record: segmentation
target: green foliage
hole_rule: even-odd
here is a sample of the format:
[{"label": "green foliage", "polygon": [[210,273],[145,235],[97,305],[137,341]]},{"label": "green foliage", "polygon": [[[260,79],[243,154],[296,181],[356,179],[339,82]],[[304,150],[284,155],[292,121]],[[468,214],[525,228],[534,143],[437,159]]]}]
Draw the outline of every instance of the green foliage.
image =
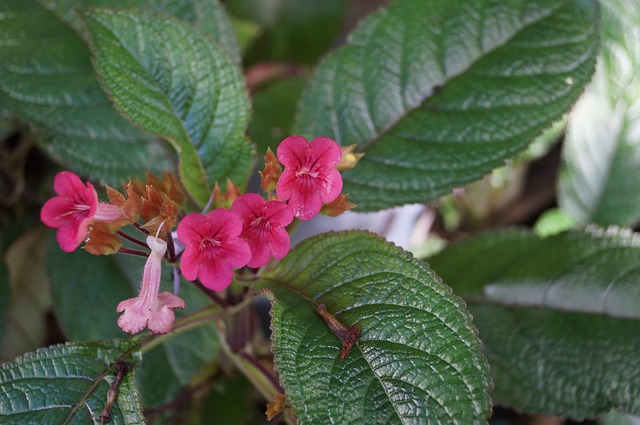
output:
[{"label": "green foliage", "polygon": [[9,279],[9,272],[5,262],[0,259],[0,353],[3,347],[2,343],[4,339],[5,332],[7,325],[7,320],[9,305],[10,295],[11,295]]},{"label": "green foliage", "polygon": [[[490,412],[490,382],[486,363],[479,351],[479,342],[461,301],[422,263],[416,261],[407,253],[371,234],[362,232],[324,234],[303,242],[274,269],[265,275],[263,284],[273,295],[272,325],[275,362],[290,405],[301,423],[451,423],[484,423]],[[321,303],[345,326],[359,325],[362,332],[344,361],[340,361],[341,343],[316,311]]]},{"label": "green foliage", "polygon": [[121,181],[134,176],[143,176],[146,170],[157,171],[170,167],[165,150],[154,139],[144,134],[126,122],[113,107],[99,85],[90,62],[90,52],[81,39],[52,13],[44,9],[34,0],[5,0],[0,5],[0,105],[43,130],[37,137],[49,154],[77,172],[115,185]]},{"label": "green foliage", "polygon": [[10,279],[10,296],[5,333],[1,345],[0,361],[11,360],[18,356],[42,346],[47,342],[47,329],[46,316],[52,304],[45,266],[43,243],[46,239],[46,233],[42,228],[23,234],[13,242],[7,251],[5,257]]},{"label": "green foliage", "polygon": [[[302,242],[283,259],[258,270],[241,268],[232,287],[218,294],[184,281],[178,294],[187,304],[170,334],[60,345],[30,353],[0,367],[0,423],[94,423],[117,386],[112,423],[249,423],[263,422],[264,400],[284,390],[280,420],[292,423],[487,423],[493,402],[524,412],[621,423],[640,413],[639,328],[640,236],[623,229],[560,232],[580,222],[636,224],[640,218],[637,186],[640,10],[631,0],[603,0],[603,23],[596,0],[458,0],[392,0],[362,21],[339,48],[309,69],[344,34],[348,0],[225,0],[235,18],[235,28],[218,0],[3,0],[0,9],[0,185],[11,188],[14,181],[27,182],[21,196],[2,217],[5,254],[0,265],[0,336],[3,361],[46,344],[46,325],[72,340],[100,340],[127,336],[117,325],[116,305],[138,293],[145,258],[93,257],[84,252],[64,253],[40,231],[24,232],[45,200],[40,197],[51,167],[34,172],[10,154],[36,141],[45,152],[75,172],[114,185],[133,176],[175,168],[192,201],[177,219],[208,201],[213,185],[231,179],[242,188],[247,184],[255,161],[253,139],[260,157],[288,135],[327,136],[366,154],[353,169],[343,171],[344,191],[364,211],[430,200],[489,175],[441,205],[446,229],[423,248],[441,249],[460,226],[490,226],[515,198],[520,203],[527,162],[544,154],[565,130],[568,113],[597,68],[597,76],[569,119],[564,170],[559,185],[561,209],[550,210],[536,223],[536,234],[517,230],[489,233],[451,244],[429,260],[433,269],[395,246],[367,232],[327,233]],[[272,301],[271,348],[247,313],[255,289]],[[163,200],[152,194],[144,205],[146,222]],[[183,258],[177,240],[165,257],[176,267]],[[173,290],[172,270],[164,265],[160,290]],[[242,65],[251,66],[247,84],[253,91],[253,118]],[[134,367],[116,387],[122,361]],[[416,230],[430,227],[435,216],[425,217]],[[242,53],[234,28],[242,30]]]},{"label": "green foliage", "polygon": [[232,0],[227,2],[231,13],[246,21],[254,22],[260,30],[251,43],[246,54],[246,61],[250,63],[268,60],[314,63],[331,45],[338,37],[348,2],[344,0],[309,1],[305,0]]},{"label": "green foliage", "polygon": [[[11,363],[0,366],[0,420],[3,424],[48,423],[100,423],[99,416],[105,407],[107,396],[114,378],[114,370],[116,362],[125,361],[132,367],[136,367],[140,360],[138,352],[133,350],[133,341],[110,341],[57,345],[28,354]],[[125,424],[143,424],[144,420],[133,381],[133,370],[124,375],[117,399],[110,410],[112,423]]]},{"label": "green foliage", "polygon": [[209,197],[214,182],[224,183],[229,177],[238,185],[244,185],[253,166],[252,148],[244,134],[248,123],[249,105],[242,75],[227,53],[204,34],[172,18],[138,11],[108,11],[91,10],[84,15],[93,40],[96,67],[103,83],[120,111],[139,126],[172,142],[180,156],[180,177],[185,187],[196,201],[204,205]]},{"label": "green foliage", "polygon": [[[176,336],[166,341],[145,354],[144,361],[138,371],[136,379],[140,389],[142,403],[147,407],[161,406],[171,402],[194,380],[199,380],[205,377],[208,369],[216,362],[220,348],[217,334],[213,323],[208,323],[203,326],[198,327]],[[189,283],[183,282],[180,291],[180,295],[186,302],[187,306],[184,311],[176,311],[176,317],[183,317],[198,310],[208,304],[205,296]]]},{"label": "green foliage", "polygon": [[[89,256],[84,252],[64,253],[52,244],[47,258],[49,275],[52,279],[52,290],[57,320],[66,337],[73,340],[92,340],[112,338],[122,338],[128,336],[116,325],[120,313],[115,313],[119,301],[135,296],[139,286],[144,260],[140,258],[124,257]],[[213,324],[208,324],[168,340],[144,355],[144,360],[136,376],[142,403],[148,407],[158,406],[169,402],[179,394],[193,376],[217,356],[219,348],[217,335]],[[180,294],[187,304],[185,311],[176,311],[176,317],[182,317],[207,305],[207,298],[190,284],[184,283]],[[171,269],[165,268],[163,272],[163,290],[173,291]]]},{"label": "green foliage", "polygon": [[583,223],[613,224],[627,226],[637,224],[640,219],[640,193],[637,189],[637,182],[640,177],[640,136],[637,129],[640,124],[640,4],[633,0],[604,0],[603,4],[602,45],[596,76],[572,113],[564,147],[565,163],[559,183],[559,201],[563,209]]},{"label": "green foliage", "polygon": [[248,132],[251,138],[257,144],[258,157],[261,162],[268,147],[275,152],[279,143],[290,134],[295,113],[296,103],[305,82],[302,78],[291,78],[272,82],[256,91],[253,98],[254,108],[254,117],[249,127]]},{"label": "green foliage", "polygon": [[465,298],[483,344],[483,351],[489,360],[495,385],[494,396],[495,402],[522,411],[581,419],[596,416],[614,409],[633,414],[640,413],[640,377],[628,371],[637,369],[637,353],[640,348],[640,315],[637,308],[640,295],[640,239],[630,232],[611,229],[606,231],[571,232],[543,239],[524,231],[505,231],[477,236],[450,246],[429,260],[430,265],[460,295]]},{"label": "green foliage", "polygon": [[[56,318],[65,336],[70,339],[81,341],[114,338],[122,338],[127,335],[117,326],[117,319],[120,314],[115,311],[119,301],[135,296],[132,286],[120,265],[122,261],[114,257],[92,256],[81,250],[70,253],[62,252],[52,236],[48,247],[47,264],[48,274],[51,278],[51,291],[54,303]],[[138,260],[135,264],[141,269],[144,263]],[[136,279],[140,280],[141,273]]]},{"label": "green foliage", "polygon": [[157,13],[170,15],[195,25],[200,30],[206,33],[227,50],[236,63],[240,63],[240,52],[237,40],[230,21],[223,7],[218,0],[118,0],[117,5],[111,0],[40,0],[48,9],[55,10],[73,29],[82,33],[84,37],[89,37],[89,33],[78,12],[91,7],[98,8],[111,8],[115,6],[119,9],[139,9]]},{"label": "green foliage", "polygon": [[296,131],[312,137],[321,135],[333,138],[342,145],[357,144],[366,155],[356,168],[344,173],[345,189],[361,210],[374,210],[406,203],[432,200],[456,187],[477,179],[522,150],[547,127],[562,116],[576,99],[591,76],[597,51],[597,3],[593,1],[533,1],[514,2],[472,1],[465,2],[406,0],[397,1],[366,19],[350,36],[348,45],[331,54],[320,64],[300,103]]}]

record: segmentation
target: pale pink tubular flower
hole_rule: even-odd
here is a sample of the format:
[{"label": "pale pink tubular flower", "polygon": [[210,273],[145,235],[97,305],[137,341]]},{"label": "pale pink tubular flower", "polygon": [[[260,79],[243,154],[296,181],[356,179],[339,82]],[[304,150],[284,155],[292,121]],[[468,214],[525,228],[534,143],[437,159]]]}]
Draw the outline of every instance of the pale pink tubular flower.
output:
[{"label": "pale pink tubular flower", "polygon": [[251,257],[251,252],[246,242],[239,238],[242,228],[242,221],[236,214],[229,210],[219,208],[211,212],[206,216],[199,213],[191,213],[181,220],[177,228],[177,234],[179,239],[185,246],[180,265],[183,276],[188,280],[192,281],[199,277],[204,286],[215,291],[221,291],[230,285],[233,279],[233,269],[245,266]]},{"label": "pale pink tubular flower", "polygon": [[70,252],[76,249],[86,237],[89,223],[93,221],[114,221],[121,217],[123,211],[117,206],[98,202],[97,194],[92,184],[87,182],[85,186],[77,175],[71,172],[65,171],[57,174],[54,180],[54,190],[59,195],[48,200],[44,205],[41,211],[41,220],[46,226],[59,229],[56,236],[62,250],[66,252]]},{"label": "pale pink tubular flower", "polygon": [[277,158],[286,167],[277,184],[276,191],[279,198],[289,203],[293,210],[295,216],[302,220],[309,220],[319,213],[322,207],[322,203],[328,203],[336,199],[342,191],[342,178],[336,167],[342,156],[340,146],[331,139],[324,137],[315,138],[310,143],[300,136],[290,136],[283,140],[277,149]]},{"label": "pale pink tubular flower", "polygon": [[293,221],[293,210],[286,203],[279,201],[265,201],[259,194],[247,193],[239,197],[232,206],[232,211],[239,215],[243,221],[243,229],[240,237],[246,241],[251,251],[251,258],[247,265],[254,268],[265,265],[271,257],[281,259],[289,252],[290,246],[289,236],[284,228]]},{"label": "pale pink tubular flower", "polygon": [[162,239],[152,236],[147,236],[147,244],[151,251],[144,268],[141,288],[138,296],[120,302],[117,307],[117,312],[124,312],[118,319],[117,324],[123,331],[133,334],[138,333],[146,327],[154,334],[164,334],[171,331],[175,319],[175,315],[172,309],[177,308],[181,309],[185,308],[185,302],[179,297],[166,291],[158,294],[161,276],[161,263],[167,248],[167,243]]}]

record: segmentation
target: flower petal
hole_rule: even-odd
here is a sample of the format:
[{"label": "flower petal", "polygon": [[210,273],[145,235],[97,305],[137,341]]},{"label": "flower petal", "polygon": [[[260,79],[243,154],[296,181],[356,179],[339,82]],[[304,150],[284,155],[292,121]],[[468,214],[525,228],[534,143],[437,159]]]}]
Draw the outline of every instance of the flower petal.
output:
[{"label": "flower petal", "polygon": [[72,218],[64,221],[57,231],[56,238],[62,250],[66,252],[72,252],[81,244],[87,235],[88,227],[90,220],[89,216],[79,220]]},{"label": "flower petal", "polygon": [[237,238],[243,230],[242,221],[240,217],[230,210],[220,208],[210,212],[207,217],[211,224],[212,234],[208,236],[214,237],[219,240]]},{"label": "flower petal", "polygon": [[226,242],[224,246],[224,252],[223,256],[224,260],[228,261],[231,266],[235,268],[242,267],[247,264],[251,257],[251,251],[249,247],[245,241],[241,239],[235,239]]},{"label": "flower petal", "polygon": [[[92,203],[97,203],[97,194],[91,183],[87,182],[86,186],[82,181],[74,172],[64,171],[57,174],[54,179],[54,191],[61,196],[77,200],[81,199],[85,201],[93,201]],[[87,202],[87,206],[91,204],[90,202]]]},{"label": "flower petal", "polygon": [[252,216],[256,216],[260,213],[261,207],[267,202],[260,195],[253,193],[246,193],[237,198],[233,205],[232,204],[231,210],[238,215],[243,218]]},{"label": "flower petal", "polygon": [[186,246],[198,245],[210,228],[210,223],[207,217],[199,213],[191,213],[182,219],[178,225],[177,230],[178,239]]},{"label": "flower petal", "polygon": [[116,310],[118,312],[124,311],[117,321],[118,326],[125,332],[132,334],[136,334],[142,330],[147,326],[148,318],[148,311],[139,301],[137,297],[125,300],[119,303]]},{"label": "flower petal", "polygon": [[40,217],[42,222],[47,226],[53,228],[59,228],[68,218],[71,211],[73,211],[74,206],[73,202],[66,198],[59,196],[46,200],[46,202],[41,210]]},{"label": "flower petal", "polygon": [[276,152],[278,160],[286,167],[299,168],[306,161],[310,147],[310,145],[304,137],[300,136],[289,136],[282,141],[279,145]]},{"label": "flower petal", "polygon": [[292,192],[297,189],[298,180],[294,172],[290,170],[285,170],[280,177],[277,184],[276,189],[276,193],[278,197],[284,201],[290,199]]},{"label": "flower petal", "polygon": [[292,207],[295,216],[304,221],[309,220],[318,214],[322,206],[322,200],[320,195],[317,190],[299,190],[292,192],[288,205]]},{"label": "flower petal", "polygon": [[340,174],[337,170],[333,169],[325,179],[322,185],[322,189],[320,190],[320,194],[323,202],[326,203],[332,202],[334,200],[339,196],[342,190],[343,184],[342,179]]},{"label": "flower petal", "polygon": [[227,288],[233,280],[233,268],[229,262],[219,259],[217,261],[209,261],[202,264],[201,263],[199,276],[201,281],[204,286],[215,291],[221,291]]},{"label": "flower petal", "polygon": [[272,230],[270,237],[270,247],[272,256],[276,259],[280,259],[286,256],[290,249],[290,240],[289,235],[285,230],[281,228],[277,228]]},{"label": "flower petal", "polygon": [[339,163],[342,156],[342,152],[340,147],[334,140],[324,137],[319,137],[312,140],[310,144],[310,152],[315,161],[321,164],[323,168],[327,169],[334,168]]},{"label": "flower petal", "polygon": [[271,257],[271,255],[268,243],[262,242],[255,240],[248,240],[247,242],[251,250],[251,256],[250,260],[246,265],[252,268],[257,268],[262,266],[268,263]]},{"label": "flower petal", "polygon": [[172,329],[175,319],[175,315],[172,309],[177,308],[181,309],[185,308],[185,302],[179,297],[166,291],[159,294],[155,302],[153,307],[149,313],[148,327],[151,332],[155,334],[163,334],[168,333]]},{"label": "flower petal", "polygon": [[285,227],[289,225],[292,221],[294,217],[293,211],[291,207],[285,203],[280,201],[274,200],[266,202],[265,207],[265,211],[264,215],[269,221],[272,225],[276,226]]},{"label": "flower petal", "polygon": [[193,281],[198,277],[200,266],[203,260],[203,256],[202,253],[198,247],[192,247],[188,246],[185,249],[181,257],[180,264],[180,269],[186,280]]}]

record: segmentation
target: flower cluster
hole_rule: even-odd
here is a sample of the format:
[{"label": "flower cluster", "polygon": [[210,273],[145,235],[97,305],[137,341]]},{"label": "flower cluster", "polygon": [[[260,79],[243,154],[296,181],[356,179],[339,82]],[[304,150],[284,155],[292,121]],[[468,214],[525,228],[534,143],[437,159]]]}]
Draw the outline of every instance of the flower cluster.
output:
[{"label": "flower cluster", "polygon": [[[166,261],[190,281],[197,281],[207,290],[224,291],[234,279],[234,270],[246,266],[254,270],[286,256],[290,248],[290,240],[286,228],[296,219],[309,220],[321,212],[330,215],[337,215],[355,206],[346,200],[347,195],[342,194],[342,178],[339,171],[354,166],[360,156],[352,153],[353,147],[342,148],[331,139],[320,137],[309,142],[300,136],[291,136],[281,142],[275,155],[269,150],[265,157],[265,169],[261,172],[262,186],[268,197],[253,193],[241,194],[240,189],[228,180],[224,195],[217,184],[212,195],[213,211],[183,215],[186,199],[176,178],[166,173],[161,180],[149,175],[146,183],[132,181],[127,184],[124,194],[107,186],[108,203],[99,203],[96,191],[91,183],[84,184],[76,174],[61,171],[54,179],[54,188],[58,196],[47,201],[41,210],[41,219],[45,225],[58,229],[57,239],[63,251],[73,251],[85,242],[84,248],[91,254],[99,255],[119,252],[147,257],[138,296],[120,302],[115,310],[122,313],[117,323],[123,331],[135,334],[146,328],[157,334],[167,333],[172,329],[175,316],[173,309],[185,309],[185,302],[175,294],[160,291],[162,263]],[[127,224],[146,235],[144,243],[120,229]],[[148,248],[149,252],[131,248],[131,243]],[[177,223],[176,232],[170,232]]]}]

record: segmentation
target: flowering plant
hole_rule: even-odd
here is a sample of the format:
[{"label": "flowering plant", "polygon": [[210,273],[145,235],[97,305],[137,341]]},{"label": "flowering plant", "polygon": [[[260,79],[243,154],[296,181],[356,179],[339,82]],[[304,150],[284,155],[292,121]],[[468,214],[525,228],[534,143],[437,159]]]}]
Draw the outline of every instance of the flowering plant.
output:
[{"label": "flowering plant", "polygon": [[353,1],[135,0],[108,3],[95,0],[4,0],[0,6],[0,149],[2,200],[0,243],[0,423],[141,423],[438,424],[515,423],[525,415],[612,423],[640,415],[640,382],[637,371],[640,240],[633,229],[640,221],[639,169],[640,6],[629,0],[436,1],[432,0]]}]

